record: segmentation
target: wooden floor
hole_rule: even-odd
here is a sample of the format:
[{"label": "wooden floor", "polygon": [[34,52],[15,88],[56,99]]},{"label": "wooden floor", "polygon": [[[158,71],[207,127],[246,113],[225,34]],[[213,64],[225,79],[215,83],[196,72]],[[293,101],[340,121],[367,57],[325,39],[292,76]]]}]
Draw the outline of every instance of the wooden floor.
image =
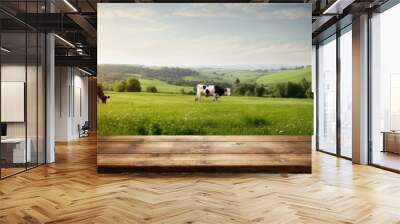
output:
[{"label": "wooden floor", "polygon": [[334,223],[365,223],[378,224],[400,223],[400,175],[369,166],[352,165],[349,161],[318,152],[313,152],[313,174],[146,174],[97,174],[96,169],[96,144],[87,139],[85,141],[57,145],[56,164],[43,166],[0,181],[0,223],[157,223],[177,224],[182,223]]},{"label": "wooden floor", "polygon": [[282,172],[299,173],[311,173],[311,136],[111,136],[111,137],[98,137],[97,163],[99,171],[103,172],[127,171],[171,171],[230,172],[269,172],[278,173]]},{"label": "wooden floor", "polygon": [[1,175],[2,179],[4,177],[10,176],[17,173],[22,172],[26,170],[25,167],[23,168],[0,168],[1,169],[1,173],[2,177]]}]

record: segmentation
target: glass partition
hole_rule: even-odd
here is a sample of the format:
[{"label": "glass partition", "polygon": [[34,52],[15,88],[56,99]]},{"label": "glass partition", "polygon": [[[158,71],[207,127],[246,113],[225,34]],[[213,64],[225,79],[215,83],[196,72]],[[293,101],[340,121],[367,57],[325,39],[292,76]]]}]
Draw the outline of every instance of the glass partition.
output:
[{"label": "glass partition", "polygon": [[26,49],[26,32],[17,32],[15,33],[1,33],[1,40],[2,53],[1,60],[1,122],[2,126],[1,149],[1,162],[2,160],[1,172],[2,178],[26,170],[26,162],[30,162],[31,152],[27,144],[26,137],[27,132],[25,107],[26,83],[27,68],[26,63],[27,54]]},{"label": "glass partition", "polygon": [[318,114],[318,149],[324,151],[331,153],[336,153],[336,83],[336,36],[333,36],[319,45],[318,52],[318,104],[317,108]]},{"label": "glass partition", "polygon": [[[0,103],[1,136],[0,153],[0,178],[4,178],[37,166],[37,165],[45,163],[45,63],[46,57],[45,48],[46,40],[44,34],[8,15],[0,13],[0,45],[1,49],[0,66],[0,88],[1,92]],[[35,13],[43,11],[43,8],[38,6],[41,1],[34,1],[27,3],[22,1],[18,3],[18,12],[22,13],[24,12]],[[4,5],[2,1],[1,6],[14,7],[15,4]]]},{"label": "glass partition", "polygon": [[46,159],[45,142],[45,123],[46,125],[45,106],[46,93],[45,89],[46,87],[45,80],[46,82],[45,75],[46,56],[45,47],[46,43],[45,34],[41,33],[38,33],[38,53],[37,76],[37,116],[38,114],[37,121],[37,153],[38,153],[37,157],[37,161],[39,165],[44,164]]},{"label": "glass partition", "polygon": [[30,159],[27,164],[27,168],[33,167],[37,165],[37,156],[38,158],[37,149],[38,143],[37,138],[38,126],[37,122],[38,112],[38,104],[37,100],[38,96],[38,90],[37,86],[38,82],[38,69],[37,62],[38,64],[37,48],[38,36],[36,32],[28,32],[27,35],[27,89],[26,100],[27,105],[26,109],[27,113],[27,150],[32,152],[30,154]]},{"label": "glass partition", "polygon": [[341,155],[348,158],[352,158],[352,36],[351,25],[342,31],[340,38],[340,98],[340,151]]},{"label": "glass partition", "polygon": [[400,89],[400,66],[398,54],[400,51],[400,34],[396,28],[400,19],[400,5],[397,5],[384,12],[373,16],[371,20],[372,48],[371,98],[371,112],[370,116],[371,124],[371,138],[372,142],[371,149],[371,162],[376,165],[396,170],[400,170],[400,105],[399,101]]}]

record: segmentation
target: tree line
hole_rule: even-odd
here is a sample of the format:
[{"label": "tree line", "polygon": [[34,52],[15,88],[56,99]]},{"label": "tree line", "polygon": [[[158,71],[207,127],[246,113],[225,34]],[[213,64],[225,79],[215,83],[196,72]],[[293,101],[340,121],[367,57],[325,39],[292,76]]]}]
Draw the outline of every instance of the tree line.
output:
[{"label": "tree line", "polygon": [[[273,84],[267,85],[263,84],[245,83],[240,82],[238,77],[233,85],[220,84],[216,84],[224,87],[228,87],[232,88],[233,95],[244,96],[270,97],[291,98],[313,98],[311,82],[307,81],[304,77],[300,82],[290,82]],[[129,77],[125,79],[113,82],[101,83],[99,81],[99,88],[105,91],[126,92],[139,92],[143,91],[142,88],[140,81],[134,77]],[[147,88],[144,91],[153,93],[157,93],[158,91],[157,87],[153,85],[145,87]],[[192,91],[185,92],[182,88],[181,94],[187,94],[192,95],[196,94],[196,83]]]},{"label": "tree line", "polygon": [[271,97],[290,98],[313,98],[311,83],[304,78],[299,82],[293,82],[289,81],[285,83],[272,84],[268,85],[263,84],[241,83],[239,79],[236,79],[235,83],[233,87],[233,94],[243,96],[256,96],[260,97],[267,96]]},{"label": "tree line", "polygon": [[[99,82],[97,87],[103,91],[127,92],[140,92],[142,91],[142,87],[140,82],[137,78],[131,77],[130,77],[123,80],[119,80],[112,83],[109,82],[105,83]],[[158,91],[156,86],[150,85],[152,86],[147,86],[145,90],[146,92],[157,93]]]},{"label": "tree line", "polygon": [[150,67],[138,65],[99,65],[99,78],[104,81],[113,81],[122,79],[124,76],[134,74],[139,74],[143,76],[152,78],[168,82],[168,81],[173,82],[177,79],[187,76],[195,76],[199,74],[198,72],[191,69],[186,68],[172,67]]}]

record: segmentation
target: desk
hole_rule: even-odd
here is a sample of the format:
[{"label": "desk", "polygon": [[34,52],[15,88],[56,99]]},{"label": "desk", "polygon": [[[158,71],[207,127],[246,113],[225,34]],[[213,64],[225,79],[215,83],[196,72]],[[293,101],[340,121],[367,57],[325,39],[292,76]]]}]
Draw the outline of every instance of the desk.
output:
[{"label": "desk", "polygon": [[390,152],[398,154],[400,154],[400,132],[396,131],[389,131],[387,132],[382,132],[383,136],[383,152]]},{"label": "desk", "polygon": [[[3,154],[4,151],[6,153],[5,157],[7,162],[17,164],[22,163],[31,162],[31,147],[32,143],[31,139],[28,138],[26,141],[28,143],[26,149],[27,149],[25,153],[25,149],[25,138],[8,138],[4,139],[1,139],[2,151],[2,156],[4,159]],[[12,152],[12,156],[6,154],[10,154],[8,152]]]}]

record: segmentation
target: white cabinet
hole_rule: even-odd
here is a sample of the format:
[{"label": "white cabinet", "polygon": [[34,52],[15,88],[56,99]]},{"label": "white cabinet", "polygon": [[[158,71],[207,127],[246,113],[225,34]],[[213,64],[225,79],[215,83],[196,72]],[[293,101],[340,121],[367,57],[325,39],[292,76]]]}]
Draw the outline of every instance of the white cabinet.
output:
[{"label": "white cabinet", "polygon": [[[31,147],[32,149],[32,143],[31,139],[28,138],[26,142],[25,143],[25,138],[10,138],[8,139],[3,139],[1,140],[1,144],[7,145],[7,147],[12,147],[12,162],[17,164],[21,163],[30,162],[32,161],[32,153]],[[25,149],[25,144],[27,143],[26,152]]]}]

